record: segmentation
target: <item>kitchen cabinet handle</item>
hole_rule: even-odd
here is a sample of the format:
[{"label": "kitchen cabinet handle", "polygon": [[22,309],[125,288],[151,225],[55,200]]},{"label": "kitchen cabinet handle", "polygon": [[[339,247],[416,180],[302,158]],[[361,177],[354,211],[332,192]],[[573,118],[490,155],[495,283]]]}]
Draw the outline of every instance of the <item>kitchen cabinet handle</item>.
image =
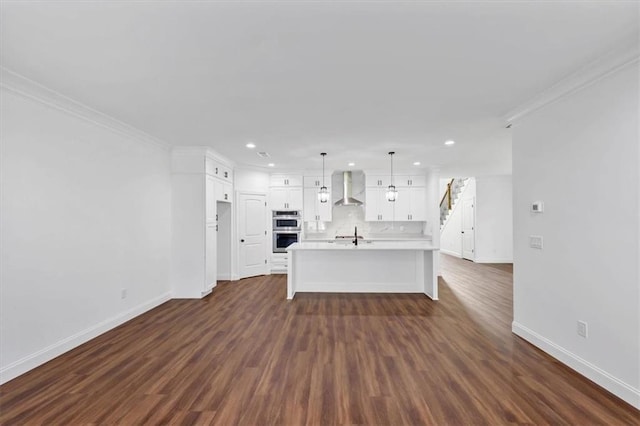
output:
[{"label": "kitchen cabinet handle", "polygon": [[243,243],[246,241],[243,239],[241,239],[240,242]]},{"label": "kitchen cabinet handle", "polygon": [[227,200],[228,200],[228,194],[225,193],[224,195],[224,199]]},{"label": "kitchen cabinet handle", "polygon": [[228,178],[228,173],[226,170],[224,173],[224,177],[227,178]]}]

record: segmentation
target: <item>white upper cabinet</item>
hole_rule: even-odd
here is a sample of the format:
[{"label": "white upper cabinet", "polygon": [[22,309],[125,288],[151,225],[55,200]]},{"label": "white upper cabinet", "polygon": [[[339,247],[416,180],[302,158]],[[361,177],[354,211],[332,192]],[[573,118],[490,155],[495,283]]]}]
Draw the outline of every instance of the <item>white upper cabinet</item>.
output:
[{"label": "white upper cabinet", "polygon": [[[304,179],[304,188],[319,188],[323,186],[323,176],[304,176],[303,181]],[[329,175],[324,177],[324,185],[327,187],[331,187],[331,175]]]},{"label": "white upper cabinet", "polygon": [[216,179],[216,201],[232,203],[232,185],[223,181]]},{"label": "white upper cabinet", "polygon": [[365,206],[365,221],[393,221],[393,203],[386,200],[386,187],[366,187],[365,192],[366,199]]},{"label": "white upper cabinet", "polygon": [[287,187],[291,186],[296,187],[296,186],[301,187],[303,184],[302,180],[303,180],[301,175],[272,174],[270,177],[270,186],[275,187]]},{"label": "white upper cabinet", "polygon": [[233,182],[233,176],[231,168],[221,163],[210,158],[206,158],[205,163],[205,170],[206,174],[216,177],[224,181],[229,182]]},{"label": "white upper cabinet", "polygon": [[423,175],[399,175],[394,177],[393,181],[396,187],[424,187],[426,184],[426,177]]},{"label": "white upper cabinet", "polygon": [[365,173],[365,187],[387,187],[390,183],[390,175],[373,174]]},{"label": "white upper cabinet", "polygon": [[394,221],[427,221],[426,206],[426,202],[425,187],[398,187],[398,197],[396,201],[389,204],[394,204]]},{"label": "white upper cabinet", "polygon": [[[319,187],[304,187],[304,198],[303,219],[305,222],[318,221],[323,221],[327,222],[332,220],[332,210],[333,204],[331,198],[325,203],[321,203],[318,196]],[[331,190],[329,186],[329,194],[331,194]]]},{"label": "white upper cabinet", "polygon": [[[394,175],[393,180],[393,185],[397,187],[413,186],[424,187],[426,184],[426,178],[424,175],[402,174]],[[391,183],[391,176],[388,174],[375,174],[367,173],[365,177],[366,187],[388,187]]]},{"label": "white upper cabinet", "polygon": [[214,197],[215,201],[227,202],[232,203],[233,177],[231,168],[211,158],[205,158],[205,170],[208,181],[210,179],[215,189],[215,193]]},{"label": "white upper cabinet", "polygon": [[270,176],[270,206],[272,210],[303,210],[303,179],[301,175],[285,174],[274,174]]},{"label": "white upper cabinet", "polygon": [[285,187],[272,187],[270,190],[270,206],[272,210],[303,210],[303,192],[302,187],[289,188]]}]

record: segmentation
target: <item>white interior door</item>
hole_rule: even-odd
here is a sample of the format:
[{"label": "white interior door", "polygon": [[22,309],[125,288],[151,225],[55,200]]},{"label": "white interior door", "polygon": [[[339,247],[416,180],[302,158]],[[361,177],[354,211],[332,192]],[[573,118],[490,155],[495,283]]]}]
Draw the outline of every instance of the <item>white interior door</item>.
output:
[{"label": "white interior door", "polygon": [[475,205],[474,198],[464,198],[462,202],[462,257],[469,260],[474,260],[474,246],[475,242],[474,233],[475,224],[474,203]]},{"label": "white interior door", "polygon": [[266,255],[267,240],[266,207],[266,199],[265,195],[246,194],[239,194],[238,207],[239,255],[239,276],[242,278],[266,274],[267,270]]}]

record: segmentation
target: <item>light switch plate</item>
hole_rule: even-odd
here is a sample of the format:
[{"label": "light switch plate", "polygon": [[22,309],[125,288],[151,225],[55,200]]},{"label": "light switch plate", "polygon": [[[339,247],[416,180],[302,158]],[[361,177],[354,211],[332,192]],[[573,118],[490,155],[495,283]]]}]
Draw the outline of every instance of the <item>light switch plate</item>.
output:
[{"label": "light switch plate", "polygon": [[544,203],[541,201],[536,201],[531,204],[531,212],[538,213],[542,213],[544,210]]},{"label": "light switch plate", "polygon": [[530,235],[529,237],[530,243],[529,243],[531,248],[542,249],[543,247],[543,237],[541,236]]}]

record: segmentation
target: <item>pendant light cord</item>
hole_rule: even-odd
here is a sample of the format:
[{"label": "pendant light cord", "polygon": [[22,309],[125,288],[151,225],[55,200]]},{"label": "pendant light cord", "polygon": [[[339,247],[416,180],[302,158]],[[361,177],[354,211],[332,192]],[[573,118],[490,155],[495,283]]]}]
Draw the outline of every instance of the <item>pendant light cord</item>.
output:
[{"label": "pendant light cord", "polygon": [[394,152],[389,152],[389,154],[391,158],[391,169],[390,184],[393,185],[393,155],[396,153]]}]

